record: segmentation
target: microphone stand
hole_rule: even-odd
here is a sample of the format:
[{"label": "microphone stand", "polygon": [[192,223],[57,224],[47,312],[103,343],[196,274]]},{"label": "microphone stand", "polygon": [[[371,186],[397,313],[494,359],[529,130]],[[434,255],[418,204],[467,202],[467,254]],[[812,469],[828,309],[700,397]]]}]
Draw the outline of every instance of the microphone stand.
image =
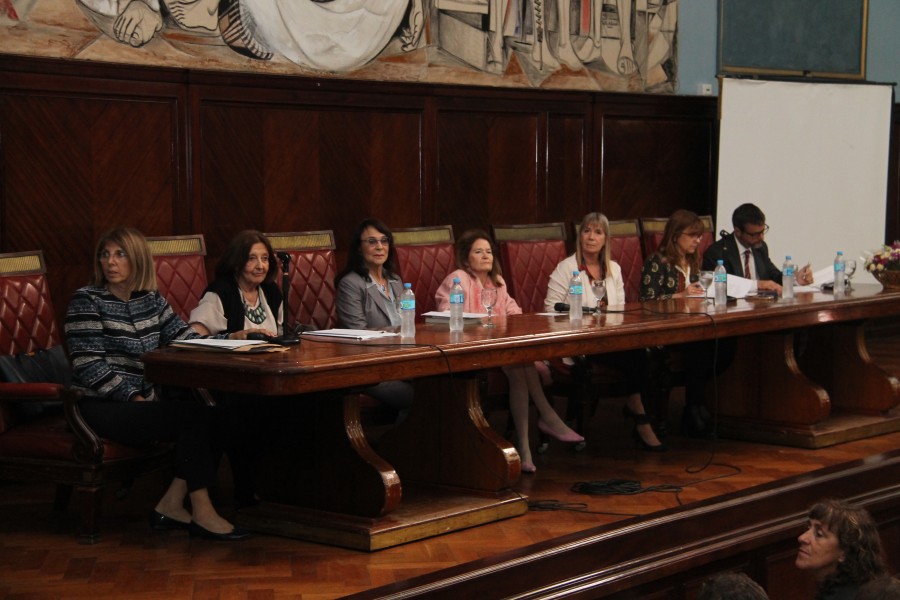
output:
[{"label": "microphone stand", "polygon": [[300,343],[300,338],[294,333],[290,331],[288,326],[289,308],[289,302],[290,280],[289,275],[290,255],[286,251],[277,253],[282,265],[282,282],[283,304],[282,327],[282,335],[272,339],[272,342],[283,345],[294,345]]}]

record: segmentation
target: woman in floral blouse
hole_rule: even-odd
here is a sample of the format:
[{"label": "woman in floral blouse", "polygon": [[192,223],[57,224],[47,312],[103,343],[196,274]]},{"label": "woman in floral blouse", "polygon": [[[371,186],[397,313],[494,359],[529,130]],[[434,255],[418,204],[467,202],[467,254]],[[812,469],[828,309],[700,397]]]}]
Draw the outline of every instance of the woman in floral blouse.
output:
[{"label": "woman in floral blouse", "polygon": [[[705,296],[704,288],[698,282],[701,259],[698,250],[704,226],[697,214],[681,209],[674,212],[668,220],[658,250],[646,260],[642,270],[640,293],[640,300],[644,301]],[[732,352],[730,345],[724,343],[722,348],[711,342],[696,342],[677,346],[677,350],[685,354],[685,406],[682,418],[682,433],[694,437],[707,437],[712,434],[711,415],[705,405],[705,384],[713,375],[716,352],[723,354]],[[728,360],[720,357],[719,366],[727,364]],[[656,361],[664,360],[660,353],[656,353]],[[668,369],[667,365],[659,364],[658,368]]]},{"label": "woman in floral blouse", "polygon": [[698,283],[701,259],[698,249],[705,228],[699,217],[693,212],[681,209],[675,212],[668,220],[658,250],[647,259],[642,270],[640,293],[640,301],[666,299],[677,297],[704,296],[704,288]]}]

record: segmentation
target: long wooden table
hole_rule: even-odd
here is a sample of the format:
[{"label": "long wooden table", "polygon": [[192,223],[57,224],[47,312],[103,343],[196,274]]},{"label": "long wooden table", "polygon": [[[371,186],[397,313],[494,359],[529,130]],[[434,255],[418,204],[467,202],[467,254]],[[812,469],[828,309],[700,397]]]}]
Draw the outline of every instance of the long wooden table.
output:
[{"label": "long wooden table", "polygon": [[[719,309],[701,299],[673,300],[615,307],[598,318],[588,316],[579,324],[570,324],[566,316],[523,315],[497,320],[495,329],[468,325],[462,333],[451,333],[442,325],[419,325],[414,345],[393,337],[375,342],[344,342],[308,337],[286,353],[248,355],[165,349],[145,355],[147,378],[157,383],[270,396],[298,396],[290,401],[303,404],[292,435],[264,458],[259,478],[260,508],[242,511],[238,521],[257,530],[367,550],[372,550],[525,513],[527,501],[510,489],[521,473],[515,449],[491,429],[480,410],[478,373],[484,369],[550,358],[739,336],[738,359],[718,382],[719,428],[728,435],[761,438],[801,445],[821,445],[831,424],[833,405],[868,422],[838,424],[838,429],[857,430],[839,436],[868,435],[900,427],[896,407],[900,398],[900,384],[869,361],[862,332],[866,319],[900,315],[900,293],[883,292],[879,286],[859,286],[842,301],[821,293],[798,294],[797,299],[763,304],[740,301]],[[380,438],[376,452],[366,438],[359,419],[358,388],[391,379],[414,379],[416,399],[407,419]],[[818,383],[802,372],[794,356],[796,331],[809,331],[806,352]]]}]

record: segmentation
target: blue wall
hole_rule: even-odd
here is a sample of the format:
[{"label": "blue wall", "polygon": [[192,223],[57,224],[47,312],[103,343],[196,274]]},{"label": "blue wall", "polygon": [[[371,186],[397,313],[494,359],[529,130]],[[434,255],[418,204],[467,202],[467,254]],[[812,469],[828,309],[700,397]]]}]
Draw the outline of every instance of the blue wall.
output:
[{"label": "blue wall", "polygon": [[[718,0],[678,0],[678,95],[698,95],[700,84],[712,84],[714,95],[718,91],[716,57],[717,53],[718,25],[717,18]],[[900,0],[869,0],[867,60],[866,79],[873,82],[888,83],[900,83]]]}]

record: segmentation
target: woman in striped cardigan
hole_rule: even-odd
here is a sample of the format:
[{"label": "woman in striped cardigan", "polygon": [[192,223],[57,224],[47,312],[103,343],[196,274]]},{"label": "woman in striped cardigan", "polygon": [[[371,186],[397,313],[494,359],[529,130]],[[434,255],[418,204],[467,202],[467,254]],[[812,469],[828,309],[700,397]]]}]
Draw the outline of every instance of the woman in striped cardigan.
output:
[{"label": "woman in striped cardigan", "polygon": [[[91,284],[76,291],[68,309],[65,330],[76,388],[84,394],[80,408],[85,419],[100,436],[126,445],[143,446],[164,441],[176,441],[176,477],[150,514],[150,526],[155,529],[186,529],[193,536],[222,540],[240,540],[248,535],[218,514],[209,497],[208,488],[215,483],[216,473],[210,423],[211,409],[191,400],[184,391],[171,390],[162,395],[144,378],[143,353],[162,347],[174,340],[201,337],[176,315],[157,289],[154,265],[146,240],[140,232],[130,228],[117,228],[106,233],[99,239],[94,257],[94,272]],[[190,499],[190,511],[183,505],[186,497]]]}]

